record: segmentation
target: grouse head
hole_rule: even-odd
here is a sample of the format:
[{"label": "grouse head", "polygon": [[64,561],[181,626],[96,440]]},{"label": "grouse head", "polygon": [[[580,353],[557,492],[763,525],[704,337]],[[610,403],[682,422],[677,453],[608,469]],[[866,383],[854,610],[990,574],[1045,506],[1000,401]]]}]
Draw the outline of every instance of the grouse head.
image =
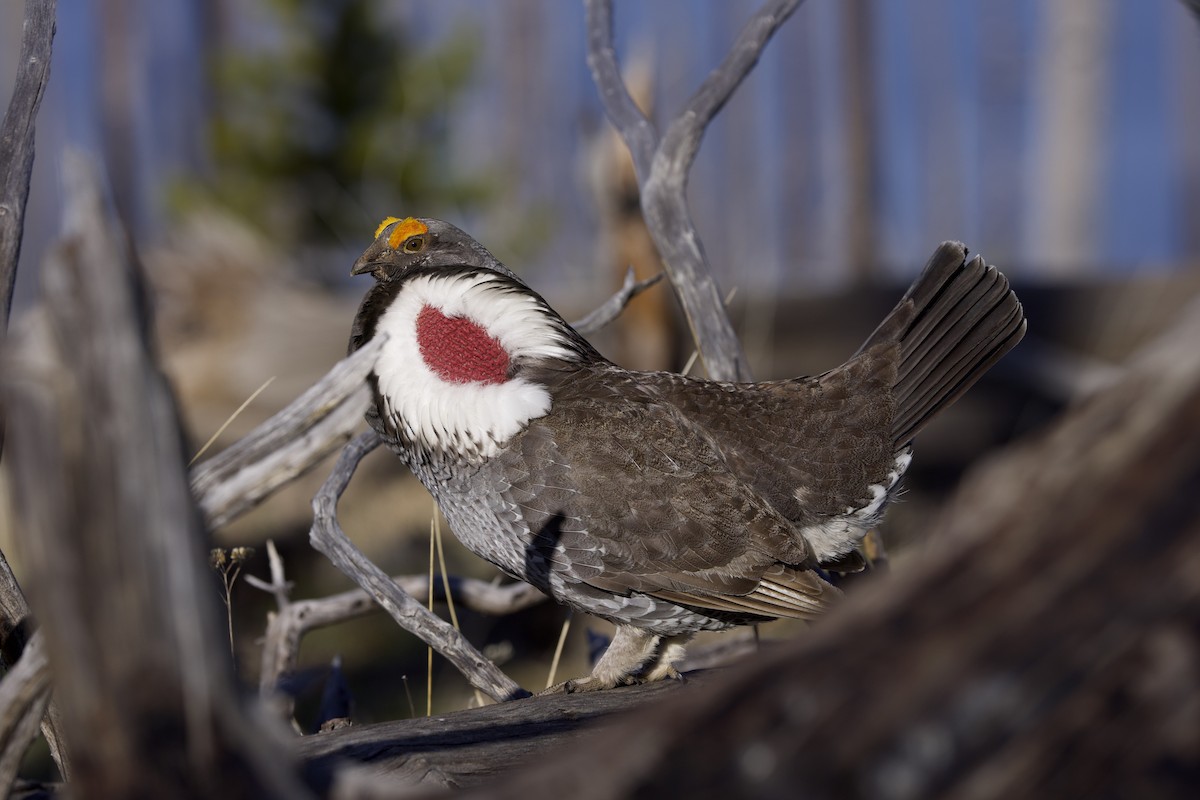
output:
[{"label": "grouse head", "polygon": [[351,332],[350,351],[356,350],[378,335],[387,335],[372,376],[380,432],[398,447],[424,451],[449,450],[471,457],[491,455],[530,421],[548,413],[553,403],[547,377],[599,358],[591,346],[536,293],[476,241],[451,224],[439,220],[389,217],[377,228],[375,240],[355,263],[351,274],[372,274],[377,282],[363,300]]},{"label": "grouse head", "polygon": [[425,268],[475,266],[499,273],[519,282],[519,278],[477,241],[452,224],[437,219],[427,219],[387,217],[377,226],[374,241],[354,263],[350,274],[355,275],[370,273],[380,282],[395,281],[415,269]]}]

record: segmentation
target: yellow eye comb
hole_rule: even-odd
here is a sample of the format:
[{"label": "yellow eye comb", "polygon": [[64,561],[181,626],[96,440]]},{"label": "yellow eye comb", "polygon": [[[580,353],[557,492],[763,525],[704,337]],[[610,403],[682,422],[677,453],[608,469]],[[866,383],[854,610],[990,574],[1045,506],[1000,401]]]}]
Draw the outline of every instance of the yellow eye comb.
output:
[{"label": "yellow eye comb", "polygon": [[404,241],[412,236],[427,233],[428,229],[425,224],[414,218],[410,217],[402,219],[390,216],[383,220],[377,228],[375,234],[375,238],[379,238],[382,233],[391,225],[396,224],[388,238],[388,245],[393,249],[398,249]]}]

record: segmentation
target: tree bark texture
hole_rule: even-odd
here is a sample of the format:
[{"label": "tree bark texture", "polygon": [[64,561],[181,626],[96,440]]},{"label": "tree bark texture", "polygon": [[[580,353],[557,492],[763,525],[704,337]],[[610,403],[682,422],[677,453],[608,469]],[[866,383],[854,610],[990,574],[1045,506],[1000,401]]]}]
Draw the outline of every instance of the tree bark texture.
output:
[{"label": "tree bark texture", "polygon": [[22,240],[24,215],[29,192],[35,149],[35,121],[48,82],[55,25],[56,0],[27,0],[19,64],[12,97],[0,127],[0,202],[0,333],[6,331]]}]

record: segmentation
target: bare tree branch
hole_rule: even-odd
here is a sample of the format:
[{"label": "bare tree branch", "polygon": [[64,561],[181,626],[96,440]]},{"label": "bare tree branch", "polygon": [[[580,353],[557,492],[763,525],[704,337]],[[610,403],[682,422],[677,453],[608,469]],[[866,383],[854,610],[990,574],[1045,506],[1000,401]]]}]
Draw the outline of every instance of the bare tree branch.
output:
[{"label": "bare tree branch", "polygon": [[[269,621],[262,653],[259,689],[265,698],[274,693],[281,677],[295,670],[302,637],[310,631],[356,618],[381,609],[366,591],[358,589],[323,598],[292,602],[273,615]],[[516,583],[496,585],[489,582],[450,576],[452,598],[456,605],[493,615],[509,614],[545,601],[547,597],[530,584]],[[390,578],[411,597],[426,597],[429,589],[428,575],[409,575]],[[441,580],[435,582],[435,598],[444,599]]]},{"label": "bare tree branch", "polygon": [[699,352],[711,377],[720,380],[751,380],[751,374],[742,347],[733,331],[689,212],[686,197],[687,176],[707,125],[754,66],[770,38],[803,0],[770,0],[750,19],[722,64],[709,75],[659,141],[653,127],[633,101],[620,74],[613,41],[611,0],[585,0],[587,23],[588,62],[608,116],[628,146],[634,160],[646,222],[683,307]]},{"label": "bare tree branch", "polygon": [[20,59],[12,97],[0,128],[0,163],[3,167],[3,174],[0,178],[0,332],[6,331],[22,240],[24,216],[30,185],[35,149],[35,122],[49,76],[55,25],[56,0],[26,0]]},{"label": "bare tree branch", "polygon": [[289,596],[294,584],[286,579],[282,559],[272,539],[268,539],[266,543],[271,580],[270,582],[264,581],[253,575],[249,574],[244,576],[244,581],[251,586],[274,596],[278,611],[285,611],[290,604]]},{"label": "bare tree branch", "polygon": [[22,758],[37,733],[49,700],[49,675],[41,632],[32,636],[20,658],[7,672],[0,684],[0,787],[6,794],[12,785]]},{"label": "bare tree branch", "polygon": [[622,77],[613,40],[612,0],[585,0],[587,39],[587,63],[601,96],[602,103],[609,118],[624,140],[631,154],[640,186],[651,173],[652,162],[659,145],[659,133],[633,99]]},{"label": "bare tree branch", "polygon": [[580,333],[586,334],[598,331],[616,319],[632,299],[660,281],[662,277],[661,273],[642,281],[637,281],[633,267],[628,267],[621,289],[601,305],[579,320],[570,324]]},{"label": "bare tree branch", "polygon": [[336,515],[337,502],[362,458],[382,442],[374,431],[367,431],[354,439],[345,447],[331,474],[313,500],[314,520],[310,535],[312,545],[374,598],[402,627],[418,636],[451,662],[473,686],[498,701],[515,699],[529,694],[504,674],[450,625],[434,615],[404,591],[350,542],[340,527]]},{"label": "bare tree branch", "polygon": [[653,168],[663,170],[663,179],[671,184],[672,192],[686,187],[687,176],[708,125],[756,64],[771,37],[799,6],[803,0],[768,0],[746,24],[725,59],[704,81],[678,116],[667,126]]}]

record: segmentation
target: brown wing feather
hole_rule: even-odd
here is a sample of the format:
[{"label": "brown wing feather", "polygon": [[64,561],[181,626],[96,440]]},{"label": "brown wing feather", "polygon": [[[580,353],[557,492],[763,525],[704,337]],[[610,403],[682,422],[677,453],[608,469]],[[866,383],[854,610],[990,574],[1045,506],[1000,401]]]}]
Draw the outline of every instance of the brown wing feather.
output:
[{"label": "brown wing feather", "polygon": [[689,596],[664,590],[657,591],[655,595],[675,602],[723,611],[755,614],[766,618],[785,617],[789,618],[810,619],[818,616],[841,595],[840,591],[810,570],[796,570],[780,563],[770,568],[751,592],[740,596]]},{"label": "brown wing feather", "polygon": [[896,458],[890,433],[894,411],[889,390],[896,374],[887,353],[872,352],[821,376],[755,384],[729,385],[687,379],[668,373],[655,373],[647,379],[689,418],[699,419],[722,451],[730,468],[797,528],[820,523],[870,499],[870,485],[884,483]]},{"label": "brown wing feather", "polygon": [[541,378],[556,381],[555,413],[531,423],[504,458],[521,461],[520,468],[507,467],[511,478],[505,496],[518,505],[534,527],[554,519],[555,545],[566,554],[576,579],[601,590],[623,594],[636,591],[686,605],[768,617],[813,615],[836,595],[836,591],[811,570],[808,549],[789,522],[730,470],[710,436],[649,387],[625,382],[624,374],[605,364]]}]

